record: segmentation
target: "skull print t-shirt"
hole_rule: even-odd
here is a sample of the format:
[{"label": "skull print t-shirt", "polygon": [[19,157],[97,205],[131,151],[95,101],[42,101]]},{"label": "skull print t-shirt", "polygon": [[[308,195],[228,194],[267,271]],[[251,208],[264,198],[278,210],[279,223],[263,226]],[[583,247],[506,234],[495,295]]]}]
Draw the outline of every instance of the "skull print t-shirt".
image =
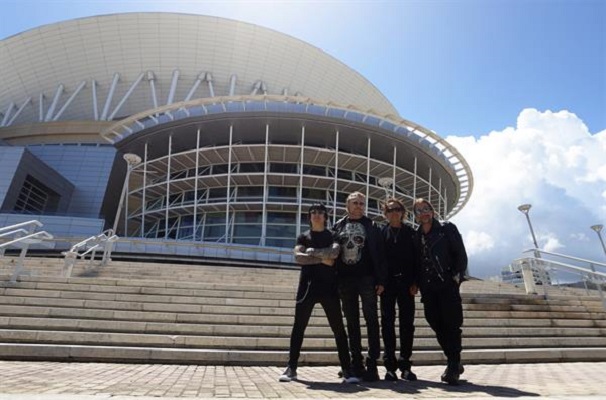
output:
[{"label": "skull print t-shirt", "polygon": [[363,224],[357,220],[347,220],[336,233],[335,237],[341,248],[341,251],[337,263],[339,274],[347,276],[363,276],[372,274],[372,264],[369,258],[369,252],[367,242],[367,233]]}]

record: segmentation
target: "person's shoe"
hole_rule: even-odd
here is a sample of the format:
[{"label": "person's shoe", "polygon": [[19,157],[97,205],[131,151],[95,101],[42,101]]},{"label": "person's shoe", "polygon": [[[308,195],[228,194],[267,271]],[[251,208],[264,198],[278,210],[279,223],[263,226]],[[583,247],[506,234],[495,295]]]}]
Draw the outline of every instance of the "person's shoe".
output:
[{"label": "person's shoe", "polygon": [[402,379],[409,381],[416,381],[417,379],[417,377],[415,373],[413,373],[410,369],[406,369],[401,372],[401,375]]},{"label": "person's shoe", "polygon": [[399,379],[395,371],[387,371],[384,378],[385,381],[398,381]]},{"label": "person's shoe", "polygon": [[279,382],[289,382],[297,379],[297,376],[296,369],[289,366],[286,369],[283,373],[279,378]]},{"label": "person's shoe", "polygon": [[444,372],[441,376],[441,381],[446,383],[450,385],[459,385],[459,380],[461,367],[460,364],[456,366],[447,366],[447,367]]},{"label": "person's shoe", "polygon": [[365,381],[370,382],[376,381],[380,380],[380,379],[377,366],[377,361],[373,359],[367,357],[366,362],[366,372],[362,376]]},{"label": "person's shoe", "polygon": [[351,371],[352,375],[355,376],[359,378],[363,378],[365,376],[366,372],[366,370],[364,366],[362,365],[353,365]]},{"label": "person's shoe", "polygon": [[346,371],[344,374],[342,370],[341,371],[341,379],[342,377],[344,383],[356,384],[360,382],[360,379],[352,374],[351,372]]}]

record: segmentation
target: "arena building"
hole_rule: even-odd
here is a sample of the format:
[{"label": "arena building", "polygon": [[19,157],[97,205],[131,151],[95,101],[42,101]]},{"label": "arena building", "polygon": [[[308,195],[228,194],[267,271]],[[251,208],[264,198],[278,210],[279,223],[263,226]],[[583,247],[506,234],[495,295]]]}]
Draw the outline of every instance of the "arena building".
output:
[{"label": "arena building", "polygon": [[346,195],[357,190],[367,195],[367,215],[380,220],[380,201],[390,194],[401,198],[410,205],[415,197],[428,198],[442,219],[449,219],[463,208],[472,193],[473,179],[469,166],[455,148],[432,131],[402,118],[392,104],[366,78],[321,50],[295,38],[255,25],[215,17],[165,13],[129,13],[77,19],[37,28],[0,40],[0,226],[37,218],[64,245],[113,227],[121,237],[117,250],[126,253],[252,259],[280,262],[287,261],[297,233],[306,227],[306,208],[313,202],[323,202],[331,208],[333,221],[344,213]]}]

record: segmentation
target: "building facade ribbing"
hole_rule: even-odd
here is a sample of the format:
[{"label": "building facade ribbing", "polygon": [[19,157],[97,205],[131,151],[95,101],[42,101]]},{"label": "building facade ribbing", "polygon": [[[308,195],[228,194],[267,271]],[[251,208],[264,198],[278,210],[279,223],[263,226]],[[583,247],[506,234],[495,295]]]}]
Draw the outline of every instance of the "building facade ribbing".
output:
[{"label": "building facade ribbing", "polygon": [[[467,203],[474,183],[469,166],[455,148],[431,131],[402,118],[384,96],[364,77],[320,50],[294,38],[254,25],[219,18],[181,14],[133,13],[84,18],[40,27],[0,41],[0,110],[0,164],[10,165],[14,172],[0,181],[1,224],[25,217],[24,213],[69,220],[55,235],[67,237],[114,226],[123,238],[172,242],[212,243],[253,248],[291,248],[297,234],[306,227],[306,208],[313,202],[323,202],[331,208],[333,220],[343,214],[347,194],[359,190],[367,195],[367,214],[380,219],[380,203],[388,194],[401,198],[409,205],[415,197],[428,198],[443,219],[452,217]],[[55,174],[49,179],[16,155],[19,148]],[[46,203],[25,204],[16,194],[38,192],[46,193]],[[123,158],[125,154],[136,155],[127,166]],[[80,218],[80,230],[74,228],[74,218]]]}]

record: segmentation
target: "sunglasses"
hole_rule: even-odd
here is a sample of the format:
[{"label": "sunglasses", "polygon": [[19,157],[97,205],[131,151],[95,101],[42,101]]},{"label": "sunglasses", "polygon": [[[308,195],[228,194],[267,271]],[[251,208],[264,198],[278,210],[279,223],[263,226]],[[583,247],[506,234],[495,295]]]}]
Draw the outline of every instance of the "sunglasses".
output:
[{"label": "sunglasses", "polygon": [[365,202],[359,201],[350,201],[351,204],[358,206],[364,206],[365,204]]},{"label": "sunglasses", "polygon": [[396,212],[401,212],[404,210],[400,207],[389,207],[385,209],[387,213]]},{"label": "sunglasses", "polygon": [[423,208],[419,208],[414,210],[415,215],[419,215],[432,212],[433,210],[429,207],[425,207]]},{"label": "sunglasses", "polygon": [[311,209],[310,214],[323,215],[326,213],[322,210],[312,210]]}]

